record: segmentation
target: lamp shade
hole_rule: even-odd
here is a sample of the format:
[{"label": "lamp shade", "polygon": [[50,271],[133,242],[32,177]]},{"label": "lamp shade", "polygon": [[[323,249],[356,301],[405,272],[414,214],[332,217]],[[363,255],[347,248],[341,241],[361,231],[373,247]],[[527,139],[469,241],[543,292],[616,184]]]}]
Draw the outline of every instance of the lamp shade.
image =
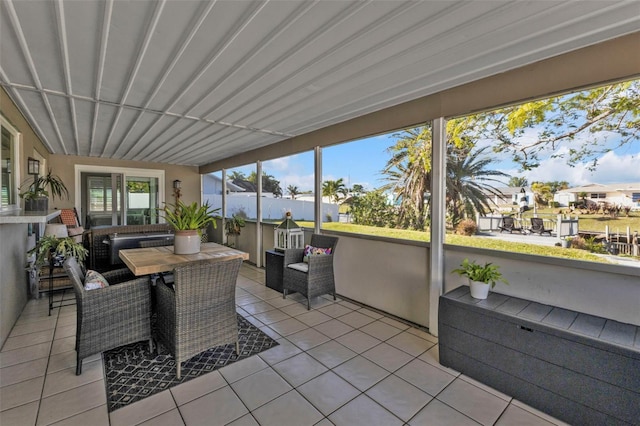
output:
[{"label": "lamp shade", "polygon": [[44,235],[48,236],[52,235],[58,238],[64,238],[69,236],[68,233],[67,226],[64,224],[51,224],[51,223],[46,225]]}]

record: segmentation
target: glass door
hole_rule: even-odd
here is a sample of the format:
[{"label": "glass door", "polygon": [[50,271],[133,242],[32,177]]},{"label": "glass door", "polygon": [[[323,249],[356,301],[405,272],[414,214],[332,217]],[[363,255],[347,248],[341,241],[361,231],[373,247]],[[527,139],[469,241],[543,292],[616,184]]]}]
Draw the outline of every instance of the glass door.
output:
[{"label": "glass door", "polygon": [[123,200],[122,193],[122,174],[112,173],[81,173],[83,186],[84,186],[81,213],[84,217],[84,224],[87,229],[98,226],[103,226],[120,225],[124,223],[122,211]]},{"label": "glass door", "polygon": [[[101,173],[81,172],[82,188],[83,197],[81,211],[86,229],[98,226],[133,225],[155,224],[159,223],[158,208],[160,204],[160,196],[159,179],[155,177],[130,175],[119,173]],[[123,192],[123,181],[126,182]]]},{"label": "glass door", "polygon": [[126,176],[126,184],[127,194],[126,201],[126,223],[130,225],[135,225],[154,224],[158,223],[159,191],[157,178],[153,177],[131,176]]},{"label": "glass door", "polygon": [[162,221],[158,214],[158,208],[163,204],[165,195],[163,186],[165,181],[164,171],[160,170],[90,165],[75,165],[76,179],[76,193],[79,197],[74,201],[85,229],[98,226],[158,224]]}]

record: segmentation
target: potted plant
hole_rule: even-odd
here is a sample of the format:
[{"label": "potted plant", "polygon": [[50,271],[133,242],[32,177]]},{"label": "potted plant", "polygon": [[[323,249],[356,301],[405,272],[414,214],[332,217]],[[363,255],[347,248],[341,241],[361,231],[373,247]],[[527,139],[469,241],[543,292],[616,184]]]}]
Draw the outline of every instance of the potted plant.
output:
[{"label": "potted plant", "polygon": [[198,205],[195,201],[191,204],[186,204],[179,200],[174,204],[166,204],[161,211],[164,215],[165,219],[175,229],[174,242],[174,252],[177,254],[192,254],[200,252],[201,230],[211,224],[215,230],[217,217],[216,213],[220,209],[213,209],[207,202],[202,205]]},{"label": "potted plant", "polygon": [[573,238],[569,236],[567,236],[561,240],[561,246],[564,248],[571,248]]},{"label": "potted plant", "polygon": [[58,237],[54,235],[46,235],[39,239],[34,248],[26,252],[29,257],[35,254],[34,266],[38,269],[56,257],[60,262],[71,256],[75,257],[79,262],[83,262],[86,258],[88,251],[82,243],[77,242],[71,237]]},{"label": "potted plant", "polygon": [[[234,236],[234,242],[237,235],[240,235],[242,229],[246,224],[244,218],[236,214],[232,214],[231,218],[225,219],[225,231],[228,236]],[[231,247],[234,245],[226,243]]]},{"label": "potted plant", "polygon": [[466,276],[469,280],[471,296],[478,299],[486,299],[490,288],[494,288],[496,283],[499,281],[508,284],[507,280],[503,278],[498,266],[488,262],[483,265],[478,264],[474,261],[469,261],[469,259],[465,258],[459,268],[453,270],[452,273],[456,273],[462,276]]},{"label": "potted plant", "polygon": [[50,168],[47,174],[35,177],[32,183],[24,183],[23,186],[26,185],[26,189],[20,192],[19,196],[24,199],[24,207],[25,211],[48,211],[48,197],[50,196],[54,199],[57,197],[61,199],[69,197],[68,189],[59,176],[53,175]]}]

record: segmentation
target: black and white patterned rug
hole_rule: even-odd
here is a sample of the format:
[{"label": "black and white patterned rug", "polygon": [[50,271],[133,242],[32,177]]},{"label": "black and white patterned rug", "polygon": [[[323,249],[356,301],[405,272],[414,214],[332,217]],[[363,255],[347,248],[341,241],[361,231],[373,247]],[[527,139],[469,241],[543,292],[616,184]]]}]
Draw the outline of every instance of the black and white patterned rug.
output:
[{"label": "black and white patterned rug", "polygon": [[157,354],[150,353],[148,342],[144,341],[117,348],[103,353],[104,371],[105,371],[108,412],[110,412],[197,377],[251,356],[278,345],[276,341],[265,334],[238,314],[238,320],[240,347],[240,355],[235,354],[235,344],[224,345],[212,348],[183,362],[181,370],[181,379],[176,379],[176,366],[174,358],[162,344],[158,344]]}]

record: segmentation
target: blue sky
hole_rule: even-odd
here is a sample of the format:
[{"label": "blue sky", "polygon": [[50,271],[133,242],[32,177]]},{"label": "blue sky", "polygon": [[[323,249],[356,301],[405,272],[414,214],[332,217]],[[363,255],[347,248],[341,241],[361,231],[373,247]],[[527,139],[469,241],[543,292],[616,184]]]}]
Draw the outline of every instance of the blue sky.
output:
[{"label": "blue sky", "polygon": [[[505,159],[494,164],[494,168],[515,176],[525,176],[529,182],[538,181],[567,181],[573,186],[579,186],[591,183],[609,184],[614,183],[640,182],[640,141],[636,140],[599,158],[599,165],[595,171],[589,171],[586,163],[572,168],[567,166],[565,160],[558,158],[548,158],[536,169],[526,172],[521,172],[515,164]],[[367,189],[373,189],[385,184],[380,171],[385,165],[389,157],[386,149],[394,143],[391,134],[364,139],[353,143],[346,143],[323,149],[323,180],[335,180],[341,177],[350,188],[355,184],[361,184]],[[313,186],[313,152],[308,152],[299,155],[263,162],[263,170],[280,181],[284,192],[289,185],[297,186],[300,191],[312,190]],[[253,166],[238,168],[247,175],[256,168]],[[567,151],[567,147],[561,147],[556,153]]]}]

